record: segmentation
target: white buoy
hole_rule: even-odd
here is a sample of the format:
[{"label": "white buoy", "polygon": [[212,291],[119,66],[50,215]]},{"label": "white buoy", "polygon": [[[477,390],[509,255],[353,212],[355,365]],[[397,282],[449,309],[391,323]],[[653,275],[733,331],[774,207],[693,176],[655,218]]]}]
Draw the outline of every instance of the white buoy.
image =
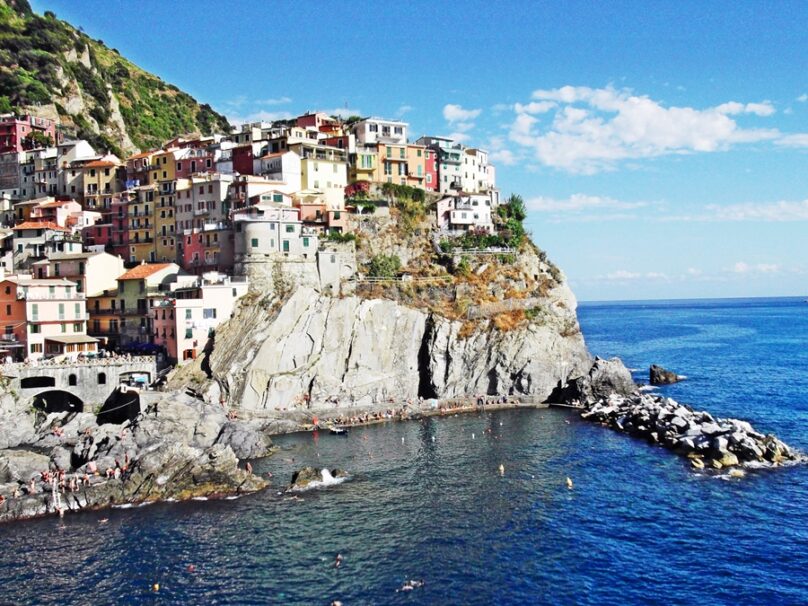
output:
[{"label": "white buoy", "polygon": [[499,468],[498,469],[501,476],[504,476],[505,470],[504,464],[500,464]]},{"label": "white buoy", "polygon": [[404,437],[403,438],[402,436],[401,441],[403,444],[405,440],[404,441]]},{"label": "white buoy", "polygon": [[476,439],[475,435],[476,434],[472,433],[472,439]]},{"label": "white buoy", "polygon": [[433,436],[432,435],[431,439],[434,443],[435,440],[435,437]]},{"label": "white buoy", "polygon": [[566,485],[568,489],[572,490],[573,488],[573,482],[570,477],[567,477],[566,480]]}]

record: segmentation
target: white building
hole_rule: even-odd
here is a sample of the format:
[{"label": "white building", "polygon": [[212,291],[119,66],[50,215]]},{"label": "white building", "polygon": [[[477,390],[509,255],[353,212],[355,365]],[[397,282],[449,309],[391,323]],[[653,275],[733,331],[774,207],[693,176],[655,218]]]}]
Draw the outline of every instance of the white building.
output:
[{"label": "white building", "polygon": [[381,119],[383,118],[368,118],[357,122],[351,127],[352,134],[354,134],[358,145],[390,144],[403,145],[407,144],[407,135],[408,123],[400,121]]},{"label": "white building", "polygon": [[492,214],[497,204],[496,196],[492,192],[486,193],[469,194],[465,193],[454,195],[446,196],[437,202],[437,213],[438,225],[441,230],[449,232],[480,231],[491,233],[495,231]]},{"label": "white building", "polygon": [[254,173],[265,177],[270,180],[284,183],[288,186],[287,190],[291,193],[300,191],[302,189],[302,173],[301,158],[298,153],[291,151],[280,151],[282,152],[270,153],[258,158],[254,159]]},{"label": "white building", "polygon": [[235,212],[233,216],[235,227],[235,259],[237,264],[247,255],[293,255],[305,257],[313,256],[318,249],[319,242],[316,232],[305,229],[300,218],[300,209],[274,204],[260,203]]},{"label": "white building", "polygon": [[461,188],[463,192],[477,193],[478,192],[485,192],[495,187],[493,166],[489,164],[487,151],[476,148],[468,148],[463,150],[462,161]]}]

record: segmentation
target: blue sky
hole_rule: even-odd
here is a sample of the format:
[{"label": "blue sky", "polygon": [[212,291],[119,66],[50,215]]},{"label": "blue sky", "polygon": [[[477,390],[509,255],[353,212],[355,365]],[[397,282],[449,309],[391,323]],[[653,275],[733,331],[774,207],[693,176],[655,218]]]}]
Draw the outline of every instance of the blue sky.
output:
[{"label": "blue sky", "polygon": [[35,11],[50,10],[234,119],[285,117],[316,109],[404,118],[411,123],[411,135],[459,133],[468,143],[489,149],[496,161],[502,194],[521,193],[530,208],[528,223],[536,242],[563,268],[580,300],[797,295],[808,295],[808,32],[807,2],[508,2],[194,2],[34,0]]}]

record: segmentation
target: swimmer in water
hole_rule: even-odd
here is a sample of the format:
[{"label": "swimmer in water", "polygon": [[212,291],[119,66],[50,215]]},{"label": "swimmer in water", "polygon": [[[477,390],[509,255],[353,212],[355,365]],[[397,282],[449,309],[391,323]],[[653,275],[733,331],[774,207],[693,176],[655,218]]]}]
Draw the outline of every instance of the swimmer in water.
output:
[{"label": "swimmer in water", "polygon": [[336,556],[334,564],[335,569],[336,568],[340,568],[341,565],[343,560],[343,556],[342,555],[338,553]]}]

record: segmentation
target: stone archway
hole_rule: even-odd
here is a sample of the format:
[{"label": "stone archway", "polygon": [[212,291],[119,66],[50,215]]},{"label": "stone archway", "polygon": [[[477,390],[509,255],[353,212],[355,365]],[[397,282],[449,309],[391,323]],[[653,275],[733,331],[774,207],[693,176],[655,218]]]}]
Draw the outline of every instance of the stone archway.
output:
[{"label": "stone archway", "polygon": [[63,412],[77,413],[83,411],[84,407],[83,401],[76,395],[67,391],[61,390],[49,390],[38,393],[33,399],[33,407],[46,413]]}]

